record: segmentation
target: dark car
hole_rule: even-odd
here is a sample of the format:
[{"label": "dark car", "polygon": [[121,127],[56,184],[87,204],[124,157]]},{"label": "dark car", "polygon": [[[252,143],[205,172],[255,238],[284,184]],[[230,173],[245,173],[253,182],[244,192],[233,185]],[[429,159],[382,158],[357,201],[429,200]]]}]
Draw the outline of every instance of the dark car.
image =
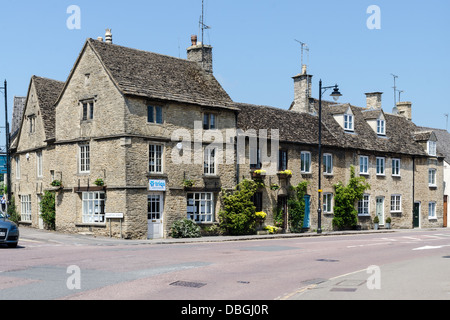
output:
[{"label": "dark car", "polygon": [[17,247],[19,240],[19,229],[17,225],[13,222],[9,220],[8,220],[6,215],[2,213],[0,213],[0,245],[5,244],[9,247],[13,248]]}]

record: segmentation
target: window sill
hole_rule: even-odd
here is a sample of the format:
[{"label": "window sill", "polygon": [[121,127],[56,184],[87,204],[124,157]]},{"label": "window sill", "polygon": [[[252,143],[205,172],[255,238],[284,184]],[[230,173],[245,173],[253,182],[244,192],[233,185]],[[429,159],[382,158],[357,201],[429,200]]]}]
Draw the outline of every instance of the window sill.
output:
[{"label": "window sill", "polygon": [[74,225],[76,226],[74,227],[91,227],[104,228],[106,227],[106,223],[78,223]]}]

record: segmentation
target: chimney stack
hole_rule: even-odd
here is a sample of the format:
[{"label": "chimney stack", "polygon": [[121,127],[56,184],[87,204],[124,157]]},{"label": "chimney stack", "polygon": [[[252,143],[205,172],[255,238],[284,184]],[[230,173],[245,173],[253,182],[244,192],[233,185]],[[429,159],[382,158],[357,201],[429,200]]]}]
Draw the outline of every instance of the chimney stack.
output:
[{"label": "chimney stack", "polygon": [[366,93],[366,99],[367,103],[366,108],[368,109],[377,110],[381,110],[382,106],[382,92],[373,92],[369,93]]},{"label": "chimney stack", "polygon": [[197,35],[191,35],[191,46],[187,50],[187,60],[197,62],[203,67],[205,71],[212,74],[213,72],[213,64],[212,47],[208,45],[204,45],[200,42],[201,43],[197,42]]},{"label": "chimney stack", "polygon": [[112,40],[112,36],[111,29],[106,29],[105,38],[105,43],[111,44],[113,43]]},{"label": "chimney stack", "polygon": [[412,103],[410,102],[398,102],[397,104],[397,108],[398,112],[397,114],[402,116],[406,118],[410,121],[412,120]]},{"label": "chimney stack", "polygon": [[303,65],[301,74],[297,75],[298,76],[293,77],[294,81],[294,103],[289,110],[303,113],[314,113],[314,107],[310,102],[312,87],[312,75],[307,75],[307,69],[306,65]]}]

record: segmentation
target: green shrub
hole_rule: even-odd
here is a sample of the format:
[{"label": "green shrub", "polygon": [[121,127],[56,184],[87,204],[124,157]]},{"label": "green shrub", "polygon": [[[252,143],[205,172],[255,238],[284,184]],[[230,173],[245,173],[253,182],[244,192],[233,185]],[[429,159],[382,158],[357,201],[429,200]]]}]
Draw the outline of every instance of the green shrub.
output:
[{"label": "green shrub", "polygon": [[222,190],[222,197],[223,209],[219,213],[220,227],[232,235],[237,235],[254,234],[256,231],[256,208],[252,200],[255,193],[261,185],[261,183],[246,179],[241,182],[233,193],[228,193]]},{"label": "green shrub", "polygon": [[183,220],[179,220],[174,222],[171,227],[171,230],[169,235],[174,238],[197,238],[201,237],[200,227],[193,221],[189,219],[185,218]]},{"label": "green shrub", "polygon": [[290,230],[295,233],[298,233],[302,231],[305,212],[305,200],[304,198],[307,193],[307,188],[309,183],[307,181],[303,181],[294,188],[295,194],[288,199],[288,204],[289,220]]},{"label": "green shrub", "polygon": [[44,195],[41,200],[40,205],[41,213],[41,217],[45,224],[47,228],[52,229],[50,230],[55,230],[55,216],[56,218],[55,210],[55,204],[56,196],[54,192],[45,191]]},{"label": "green shrub", "polygon": [[10,203],[7,210],[7,214],[9,215],[9,220],[15,222],[17,225],[21,219],[20,215],[17,211],[17,208],[15,202],[15,197],[13,196],[12,195]]}]

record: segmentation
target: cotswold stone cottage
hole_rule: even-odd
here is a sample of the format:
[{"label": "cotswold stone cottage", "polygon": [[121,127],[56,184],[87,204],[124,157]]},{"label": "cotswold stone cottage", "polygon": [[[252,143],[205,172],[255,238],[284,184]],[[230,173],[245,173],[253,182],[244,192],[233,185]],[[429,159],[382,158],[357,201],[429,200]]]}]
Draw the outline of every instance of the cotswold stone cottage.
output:
[{"label": "cotswold stone cottage", "polygon": [[[317,160],[318,130],[317,101],[311,98],[311,76],[305,72],[294,78],[295,100],[290,110],[234,103],[213,75],[212,47],[199,44],[194,36],[186,60],[114,45],[109,34],[105,41],[87,39],[66,82],[32,77],[19,133],[13,145],[12,188],[23,223],[39,229],[44,227],[39,218],[39,201],[46,189],[56,192],[56,231],[138,239],[167,237],[173,222],[186,217],[203,226],[210,226],[218,222],[221,189],[232,190],[244,178],[250,178],[251,171],[269,165],[259,160],[261,145],[246,145],[245,162],[238,163],[238,137],[251,131],[279,129],[280,146],[271,155],[277,167],[264,178],[267,187],[260,190],[253,200],[257,208],[268,213],[267,223],[273,223],[273,210],[281,207],[286,217],[286,203],[289,187],[308,180],[309,212],[308,226],[311,230],[317,228]],[[392,217],[394,228],[442,226],[442,157],[435,153],[436,136],[431,132],[418,130],[412,122],[403,116],[387,114],[381,109],[380,94],[368,95],[369,104],[366,108],[325,103],[322,126],[324,148],[322,229],[330,229],[333,215],[333,184],[347,181],[350,175],[350,165],[355,165],[358,174],[366,177],[372,186],[358,206],[360,222],[364,228],[371,227],[373,216],[378,215],[383,224],[385,218]],[[279,176],[276,171],[290,169],[294,175],[289,179]],[[271,184],[279,184],[279,190],[270,189]]]},{"label": "cotswold stone cottage", "polygon": [[[334,213],[334,185],[340,182],[347,183],[350,178],[350,167],[354,166],[357,175],[365,177],[371,188],[357,204],[359,226],[372,229],[374,217],[378,215],[381,227],[385,225],[386,218],[391,218],[393,228],[436,227],[443,227],[443,189],[443,156],[436,151],[436,136],[432,130],[424,130],[411,123],[411,103],[398,103],[399,114],[391,114],[383,112],[381,100],[382,92],[367,93],[367,105],[363,108],[345,104],[338,104],[324,101],[322,105],[322,158],[321,227],[325,230],[331,230]],[[289,111],[271,107],[239,104],[238,127],[244,130],[279,129],[280,143],[278,171],[291,170],[293,175],[289,178],[272,173],[262,177],[266,187],[256,196],[258,209],[270,213],[281,210],[286,214],[289,189],[303,181],[309,181],[306,199],[306,228],[316,229],[318,225],[318,101],[310,97],[312,76],[303,68],[302,73],[294,78],[295,99]],[[258,161],[251,166],[241,165],[240,170],[250,179],[250,171],[258,169],[270,172],[263,161]],[[286,216],[284,222],[284,229],[290,228]],[[253,148],[258,148],[257,154],[261,153],[258,146],[253,143]]]}]

